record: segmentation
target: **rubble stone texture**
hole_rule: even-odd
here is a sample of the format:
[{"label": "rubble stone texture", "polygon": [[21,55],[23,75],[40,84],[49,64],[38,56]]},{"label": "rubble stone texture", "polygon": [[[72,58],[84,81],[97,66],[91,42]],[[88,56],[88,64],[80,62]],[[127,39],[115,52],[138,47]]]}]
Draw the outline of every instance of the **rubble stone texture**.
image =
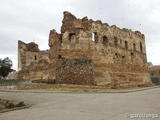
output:
[{"label": "rubble stone texture", "polygon": [[18,42],[18,62],[19,78],[34,80],[47,80],[54,81],[57,83],[82,84],[91,85],[100,85],[114,87],[128,87],[144,85],[151,85],[150,75],[148,73],[148,66],[146,56],[146,52],[145,39],[144,35],[138,31],[134,31],[125,28],[121,29],[114,25],[110,26],[106,23],[102,23],[100,20],[94,21],[85,17],[81,19],[76,18],[75,16],[68,12],[64,12],[64,17],[62,22],[61,33],[57,33],[54,29],[50,31],[49,38],[49,43],[50,49],[47,51],[40,51],[37,44],[33,43],[26,44],[21,41]]}]

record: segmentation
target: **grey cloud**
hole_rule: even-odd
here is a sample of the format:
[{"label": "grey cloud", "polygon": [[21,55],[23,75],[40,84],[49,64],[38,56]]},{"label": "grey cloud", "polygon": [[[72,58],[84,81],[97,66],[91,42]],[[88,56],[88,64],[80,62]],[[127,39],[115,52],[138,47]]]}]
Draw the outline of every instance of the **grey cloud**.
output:
[{"label": "grey cloud", "polygon": [[60,32],[61,22],[63,18],[63,11],[70,11],[78,17],[82,17],[86,16],[95,20],[99,19],[110,24],[110,25],[114,24],[122,28],[129,28],[135,30],[140,30],[144,35],[145,33],[146,38],[148,61],[152,61],[155,64],[160,64],[160,58],[158,58],[159,53],[160,49],[158,46],[160,37],[160,31],[159,33],[160,23],[159,21],[160,17],[155,13],[160,12],[160,7],[159,9],[160,2],[157,0],[152,1],[150,0],[78,0],[26,0],[0,0],[1,3],[0,6],[0,56],[5,56],[10,55],[14,61],[14,68],[16,68],[17,62],[17,40],[22,40],[25,42],[29,42],[34,41],[38,43],[41,49],[48,49],[48,40],[49,30],[53,29],[53,28]]}]

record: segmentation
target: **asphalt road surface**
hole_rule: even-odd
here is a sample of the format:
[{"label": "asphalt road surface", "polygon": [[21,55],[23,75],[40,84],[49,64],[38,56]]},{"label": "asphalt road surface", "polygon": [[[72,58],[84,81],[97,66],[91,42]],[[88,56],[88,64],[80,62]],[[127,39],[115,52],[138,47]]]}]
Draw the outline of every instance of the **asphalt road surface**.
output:
[{"label": "asphalt road surface", "polygon": [[[0,92],[0,98],[21,101],[25,101],[23,102],[27,103],[33,104],[33,106],[27,109],[20,110],[3,113],[0,114],[0,120],[160,120],[160,88],[153,88],[155,89],[151,89],[142,91],[127,93],[27,93],[5,92]],[[145,116],[143,117],[141,116],[137,117],[135,116],[140,114],[144,114]],[[149,117],[146,116],[150,114],[153,118]]]}]

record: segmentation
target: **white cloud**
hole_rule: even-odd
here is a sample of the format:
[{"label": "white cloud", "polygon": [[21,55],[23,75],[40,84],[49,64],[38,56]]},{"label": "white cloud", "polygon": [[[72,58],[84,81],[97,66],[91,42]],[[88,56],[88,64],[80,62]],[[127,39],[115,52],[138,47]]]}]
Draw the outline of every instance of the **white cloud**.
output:
[{"label": "white cloud", "polygon": [[158,0],[115,0],[78,0],[80,1],[74,0],[4,0],[0,0],[0,43],[0,57],[9,56],[11,57],[14,63],[14,68],[16,68],[17,62],[17,41],[20,40],[27,42],[36,41],[39,45],[40,49],[48,49],[48,37],[50,29],[56,29],[59,33],[63,16],[63,11],[70,11],[78,17],[82,17],[86,16],[95,20],[100,19],[104,22],[110,23],[110,25],[114,24],[122,28],[124,27],[133,29],[134,30],[140,30],[146,36],[146,40],[148,60],[156,64],[160,64],[160,59],[159,55],[160,47],[159,49],[160,41],[159,43],[160,35],[160,30],[159,32],[160,24],[160,1]]}]

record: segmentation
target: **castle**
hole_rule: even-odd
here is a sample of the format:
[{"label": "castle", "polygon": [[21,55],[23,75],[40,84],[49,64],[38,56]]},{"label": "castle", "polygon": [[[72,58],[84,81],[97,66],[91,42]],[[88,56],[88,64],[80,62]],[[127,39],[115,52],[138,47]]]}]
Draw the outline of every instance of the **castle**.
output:
[{"label": "castle", "polygon": [[18,77],[23,79],[34,80],[41,80],[52,81],[59,84],[63,83],[64,84],[94,85],[108,86],[117,88],[122,87],[128,87],[146,85],[151,85],[150,75],[148,73],[148,68],[146,55],[145,36],[138,31],[133,31],[125,28],[121,29],[114,25],[110,26],[106,23],[102,23],[100,20],[94,21],[85,17],[81,19],[76,18],[75,16],[68,12],[64,12],[64,17],[62,22],[61,33],[57,33],[54,29],[50,31],[49,38],[49,45],[50,49],[45,51],[40,51],[37,44],[32,42],[27,44],[21,41],[18,41]]}]

